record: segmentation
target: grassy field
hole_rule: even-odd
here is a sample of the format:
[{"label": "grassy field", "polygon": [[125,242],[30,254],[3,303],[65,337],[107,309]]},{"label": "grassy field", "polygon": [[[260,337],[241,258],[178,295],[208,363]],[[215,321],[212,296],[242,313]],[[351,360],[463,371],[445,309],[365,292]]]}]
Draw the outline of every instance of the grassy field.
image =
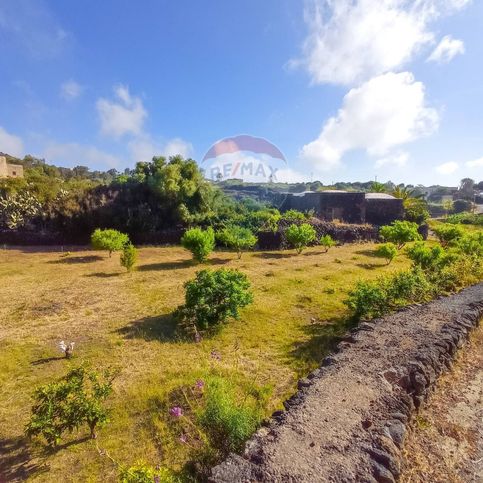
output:
[{"label": "grassy field", "polygon": [[[177,338],[172,312],[183,300],[183,284],[201,267],[191,264],[189,253],[178,247],[141,249],[137,271],[127,275],[119,265],[119,254],[109,258],[102,252],[76,251],[65,257],[55,251],[0,250],[0,386],[0,481],[30,478],[35,481],[116,481],[117,468],[108,456],[125,465],[142,459],[152,465],[163,464],[175,469],[181,468],[188,458],[190,449],[175,438],[170,428],[168,409],[173,392],[182,385],[191,384],[208,373],[212,364],[209,353],[216,349],[222,356],[219,368],[241,385],[257,380],[257,384],[270,387],[271,395],[266,410],[267,417],[296,389],[296,380],[314,369],[348,327],[347,312],[342,302],[358,278],[368,279],[410,265],[402,254],[390,265],[372,256],[372,244],[354,244],[335,248],[326,253],[316,246],[297,256],[292,252],[246,253],[240,261],[230,252],[215,252],[205,266],[238,268],[247,274],[252,283],[255,299],[254,304],[243,310],[241,319],[229,323],[220,334],[197,344]],[[84,361],[97,368],[111,366],[121,369],[108,405],[112,408],[112,422],[100,430],[98,441],[85,440],[86,432],[75,433],[66,438],[66,443],[54,452],[47,452],[41,444],[27,444],[22,436],[32,403],[31,395],[34,388],[64,375],[70,367]],[[70,361],[62,358],[56,346],[60,340],[76,342],[75,357]]]}]

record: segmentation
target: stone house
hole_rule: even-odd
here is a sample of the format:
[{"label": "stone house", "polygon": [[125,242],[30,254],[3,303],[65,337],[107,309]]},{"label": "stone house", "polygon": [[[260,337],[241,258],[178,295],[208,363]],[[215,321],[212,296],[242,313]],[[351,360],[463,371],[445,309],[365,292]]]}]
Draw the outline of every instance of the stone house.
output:
[{"label": "stone house", "polygon": [[22,165],[19,165],[7,163],[6,157],[0,155],[0,178],[23,178],[24,174],[24,169]]},{"label": "stone house", "polygon": [[292,209],[304,212],[313,211],[317,218],[328,221],[339,220],[348,223],[360,224],[367,223],[377,225],[383,225],[404,217],[403,200],[385,193],[370,193],[329,190],[318,192],[306,192],[286,195],[281,207],[281,211]]}]

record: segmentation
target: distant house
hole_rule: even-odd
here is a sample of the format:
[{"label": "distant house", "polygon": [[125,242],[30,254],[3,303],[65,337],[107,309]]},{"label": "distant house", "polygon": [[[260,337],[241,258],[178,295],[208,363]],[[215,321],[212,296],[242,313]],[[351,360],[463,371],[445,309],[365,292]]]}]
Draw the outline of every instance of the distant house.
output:
[{"label": "distant house", "polygon": [[368,223],[378,225],[387,224],[404,217],[403,200],[385,193],[370,193],[329,190],[317,192],[306,192],[294,194],[287,194],[281,207],[282,211],[293,209],[304,212],[313,211],[316,217],[329,221],[338,220],[350,223]]},{"label": "distant house", "polygon": [[0,156],[0,178],[23,178],[24,174],[24,169],[22,165],[19,165],[7,163],[6,156]]}]

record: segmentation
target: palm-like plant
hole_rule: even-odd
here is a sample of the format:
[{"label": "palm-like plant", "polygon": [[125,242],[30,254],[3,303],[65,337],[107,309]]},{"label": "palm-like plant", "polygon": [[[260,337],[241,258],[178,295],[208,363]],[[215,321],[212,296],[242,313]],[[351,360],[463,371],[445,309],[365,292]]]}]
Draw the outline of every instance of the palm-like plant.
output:
[{"label": "palm-like plant", "polygon": [[395,187],[391,194],[396,198],[399,198],[404,200],[405,201],[411,198],[414,199],[420,199],[424,198],[424,194],[420,193],[418,193],[416,189],[408,187],[409,186],[402,186],[400,185]]}]

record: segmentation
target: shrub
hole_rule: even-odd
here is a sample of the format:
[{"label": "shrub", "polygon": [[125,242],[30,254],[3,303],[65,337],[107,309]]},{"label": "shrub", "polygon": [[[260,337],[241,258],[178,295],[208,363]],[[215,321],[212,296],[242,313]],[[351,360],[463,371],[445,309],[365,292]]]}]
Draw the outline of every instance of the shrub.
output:
[{"label": "shrub", "polygon": [[425,300],[431,291],[431,285],[426,278],[424,272],[418,268],[413,268],[413,269],[397,272],[385,280],[386,286],[386,291],[388,299],[387,302],[391,309],[403,306],[410,302],[417,302]]},{"label": "shrub", "polygon": [[319,242],[321,246],[325,247],[325,252],[326,252],[332,247],[336,245],[336,243],[332,238],[330,235],[325,235],[321,237]]},{"label": "shrub", "polygon": [[62,434],[66,431],[71,432],[86,423],[89,428],[91,438],[96,438],[96,428],[108,422],[108,412],[102,405],[112,391],[112,385],[113,373],[107,370],[102,375],[95,371],[89,372],[83,367],[72,369],[64,378],[59,381],[39,387],[34,394],[35,403],[32,408],[31,418],[26,427],[26,435],[31,436],[42,435],[50,445],[55,446],[61,441]]},{"label": "shrub", "polygon": [[283,213],[282,217],[285,220],[293,222],[296,221],[303,221],[307,219],[307,215],[306,214],[299,211],[298,210],[290,209]]},{"label": "shrub", "polygon": [[151,483],[155,482],[162,483],[174,483],[178,481],[169,469],[162,467],[158,467],[155,469],[142,462],[139,462],[130,467],[121,467],[119,475],[119,483]]},{"label": "shrub", "polygon": [[124,246],[129,242],[129,237],[125,234],[113,229],[96,229],[91,236],[91,243],[94,249],[99,250],[105,250],[109,252],[109,256],[110,258],[113,252],[122,250]]},{"label": "shrub", "polygon": [[420,267],[424,270],[440,266],[444,263],[446,256],[445,250],[439,245],[430,247],[423,242],[418,242],[406,250],[407,256],[413,261],[415,265]]},{"label": "shrub", "polygon": [[467,212],[471,211],[473,207],[473,203],[470,201],[462,199],[458,199],[453,202],[453,209],[454,213],[458,213]]},{"label": "shrub", "polygon": [[137,260],[138,253],[136,248],[131,243],[127,243],[124,247],[120,259],[120,264],[127,269],[128,272],[130,272],[134,266]]},{"label": "shrub", "polygon": [[239,309],[251,303],[253,298],[250,288],[250,283],[245,274],[233,269],[219,269],[214,271],[204,270],[198,272],[195,279],[185,283],[185,304],[177,309],[177,315],[182,322],[193,325],[200,330],[215,328],[225,321],[230,317],[239,318]]},{"label": "shrub", "polygon": [[380,230],[380,235],[388,242],[394,243],[400,250],[407,242],[421,240],[422,238],[418,231],[418,225],[415,223],[407,221],[401,221],[397,220],[390,225],[383,226]]},{"label": "shrub", "polygon": [[258,403],[248,400],[253,398],[244,397],[241,403],[237,403],[237,396],[235,388],[231,382],[221,377],[213,377],[207,381],[205,392],[206,396],[206,401],[198,416],[199,423],[206,432],[212,445],[226,454],[230,452],[239,451],[246,440],[253,434],[261,420],[262,415]]},{"label": "shrub", "polygon": [[390,264],[392,260],[396,257],[398,252],[397,248],[393,243],[389,242],[387,243],[381,244],[377,247],[375,251],[376,255],[387,260],[387,264]]},{"label": "shrub", "polygon": [[232,226],[224,229],[217,235],[220,242],[228,247],[233,249],[237,251],[238,257],[240,259],[242,255],[243,251],[253,248],[257,242],[257,239],[251,231],[250,229],[237,226]]},{"label": "shrub", "polygon": [[363,318],[379,317],[389,311],[387,300],[387,294],[385,286],[378,281],[358,281],[354,289],[349,292],[349,297],[344,302],[352,312],[354,317],[358,319]]},{"label": "shrub", "polygon": [[409,198],[404,201],[405,218],[407,221],[416,223],[419,225],[425,222],[429,219],[430,215],[427,202],[425,200],[417,198]]},{"label": "shrub", "polygon": [[483,232],[477,232],[479,233],[469,234],[458,239],[457,244],[457,248],[463,253],[467,255],[471,255],[479,257],[483,257]]},{"label": "shrub", "polygon": [[457,225],[451,225],[447,226],[443,225],[433,230],[443,246],[451,245],[456,243],[456,241],[464,235],[463,229]]},{"label": "shrub", "polygon": [[193,258],[200,263],[206,260],[209,254],[213,251],[215,244],[215,238],[213,229],[210,227],[204,231],[199,228],[193,228],[186,231],[181,240],[182,246],[193,254]]},{"label": "shrub", "polygon": [[444,223],[455,224],[470,224],[483,226],[483,214],[476,214],[465,212],[464,213],[460,213],[448,216]]},{"label": "shrub", "polygon": [[299,255],[306,247],[309,243],[313,242],[316,238],[316,231],[310,224],[304,223],[300,225],[293,224],[288,227],[286,231],[286,237],[288,241],[296,250]]}]

